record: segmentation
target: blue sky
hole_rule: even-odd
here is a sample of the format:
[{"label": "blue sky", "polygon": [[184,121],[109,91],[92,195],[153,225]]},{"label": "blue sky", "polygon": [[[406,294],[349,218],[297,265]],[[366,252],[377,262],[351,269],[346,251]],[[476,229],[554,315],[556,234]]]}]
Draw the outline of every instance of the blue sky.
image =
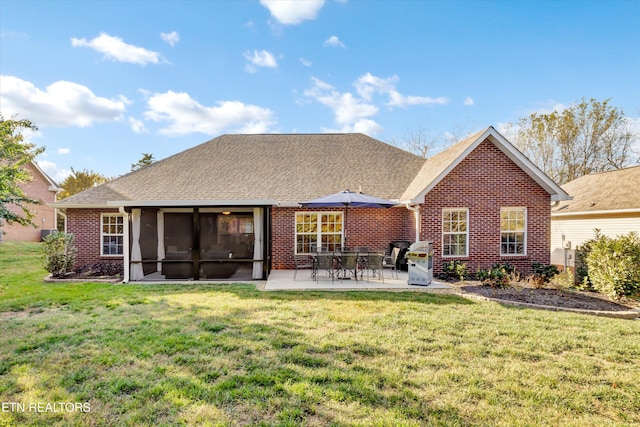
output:
[{"label": "blue sky", "polygon": [[145,152],[161,159],[225,133],[292,133],[363,132],[378,139],[402,144],[410,133],[422,133],[444,142],[449,134],[469,133],[491,125],[498,128],[532,113],[561,109],[584,97],[610,101],[640,124],[640,1],[383,1],[348,0],[302,1],[129,1],[63,1],[1,0],[0,9],[0,110],[6,118],[14,116],[33,120],[40,128],[29,140],[47,149],[38,163],[59,182],[71,171],[86,168],[111,177],[126,173]]}]

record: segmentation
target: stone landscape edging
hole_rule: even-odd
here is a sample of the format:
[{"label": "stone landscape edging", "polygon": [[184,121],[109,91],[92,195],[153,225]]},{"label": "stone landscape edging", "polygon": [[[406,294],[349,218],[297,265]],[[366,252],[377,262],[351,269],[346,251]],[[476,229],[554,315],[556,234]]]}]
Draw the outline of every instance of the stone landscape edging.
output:
[{"label": "stone landscape edging", "polygon": [[605,317],[624,319],[636,319],[640,318],[640,309],[631,309],[623,311],[612,311],[594,310],[574,308],[554,306],[535,304],[488,297],[465,292],[461,292],[457,295],[470,299],[495,302],[497,303],[519,307],[538,309],[552,311],[561,311]]},{"label": "stone landscape edging", "polygon": [[105,278],[93,277],[89,277],[81,279],[65,279],[53,278],[51,274],[49,274],[42,280],[46,283],[110,283],[114,284],[122,282],[122,278],[115,279],[111,278],[109,279]]}]

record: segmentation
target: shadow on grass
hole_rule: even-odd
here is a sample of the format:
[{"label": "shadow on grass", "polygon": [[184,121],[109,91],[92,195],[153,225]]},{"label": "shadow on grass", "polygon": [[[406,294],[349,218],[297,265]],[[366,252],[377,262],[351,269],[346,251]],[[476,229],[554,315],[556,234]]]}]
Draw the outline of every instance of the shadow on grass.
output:
[{"label": "shadow on grass", "polygon": [[[425,400],[420,385],[412,384],[407,376],[399,376],[396,369],[385,370],[388,365],[404,366],[404,362],[395,358],[394,344],[385,341],[373,343],[356,331],[342,334],[337,339],[312,333],[293,315],[288,318],[272,318],[274,307],[247,308],[234,307],[225,314],[200,316],[199,308],[186,309],[180,304],[171,304],[158,300],[143,307],[127,306],[99,310],[99,321],[88,330],[84,322],[55,325],[43,333],[29,335],[13,352],[14,357],[5,361],[3,372],[10,384],[17,383],[14,378],[47,367],[47,376],[32,375],[35,390],[47,396],[47,384],[54,384],[72,395],[75,400],[92,402],[91,423],[114,422],[120,424],[172,424],[181,422],[180,412],[191,405],[208,406],[220,411],[223,422],[257,425],[265,422],[280,425],[340,425],[358,419],[365,424],[372,423],[382,414],[390,424],[421,424],[428,423],[465,424],[464,416],[454,407]],[[278,299],[259,292],[248,292],[244,286],[230,292],[244,298]],[[19,398],[20,389],[8,385],[7,393]],[[59,360],[67,360],[77,361],[58,366]],[[92,313],[81,313],[89,321]],[[12,420],[29,422],[29,417]]]}]

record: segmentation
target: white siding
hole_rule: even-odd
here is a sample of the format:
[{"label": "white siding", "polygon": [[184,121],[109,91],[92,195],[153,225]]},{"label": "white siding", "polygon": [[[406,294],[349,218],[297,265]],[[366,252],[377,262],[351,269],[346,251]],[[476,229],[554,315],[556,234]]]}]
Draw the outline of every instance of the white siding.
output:
[{"label": "white siding", "polygon": [[574,252],[575,248],[596,235],[594,231],[597,227],[603,235],[614,237],[634,231],[640,234],[640,214],[637,213],[632,216],[626,216],[604,217],[605,216],[579,218],[575,217],[566,218],[560,217],[552,217],[551,226],[551,263],[557,265],[564,265],[565,252],[562,237],[564,234],[565,238],[564,243],[571,242],[571,249],[567,251],[567,265],[573,268],[575,255]]}]

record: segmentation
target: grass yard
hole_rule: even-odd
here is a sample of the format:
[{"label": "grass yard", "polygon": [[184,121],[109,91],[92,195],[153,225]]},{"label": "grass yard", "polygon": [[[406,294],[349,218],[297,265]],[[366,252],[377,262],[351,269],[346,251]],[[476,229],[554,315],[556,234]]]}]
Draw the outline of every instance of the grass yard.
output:
[{"label": "grass yard", "polygon": [[[417,426],[421,425],[552,426],[640,425],[640,322],[508,307],[486,302],[471,302],[458,297],[406,292],[259,292],[249,285],[185,285],[43,284],[38,244],[0,243],[0,426],[106,426],[123,425],[176,426],[297,425],[314,426]],[[90,412],[63,409],[64,403],[86,404]],[[61,405],[57,412],[45,408],[46,403]],[[29,404],[42,404],[38,410],[29,410]]]}]

